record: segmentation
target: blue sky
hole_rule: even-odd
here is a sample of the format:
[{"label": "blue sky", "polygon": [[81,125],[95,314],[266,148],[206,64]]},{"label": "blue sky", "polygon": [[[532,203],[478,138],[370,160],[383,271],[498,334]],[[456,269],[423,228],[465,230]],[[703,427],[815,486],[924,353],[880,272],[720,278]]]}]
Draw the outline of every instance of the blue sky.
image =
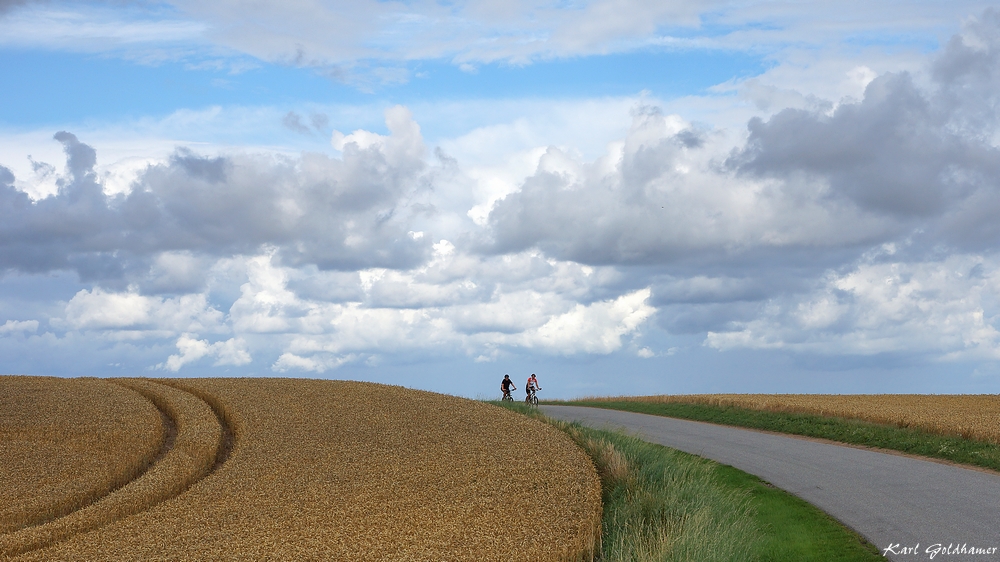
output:
[{"label": "blue sky", "polygon": [[0,332],[0,371],[43,375],[296,376],[374,380],[472,396],[490,396],[504,372],[518,379],[537,371],[548,396],[714,392],[1000,392],[1000,259],[995,217],[1000,210],[1000,158],[996,99],[1000,77],[1000,13],[980,2],[628,2],[332,2],[297,0],[274,4],[227,1],[118,2],[0,1]]}]

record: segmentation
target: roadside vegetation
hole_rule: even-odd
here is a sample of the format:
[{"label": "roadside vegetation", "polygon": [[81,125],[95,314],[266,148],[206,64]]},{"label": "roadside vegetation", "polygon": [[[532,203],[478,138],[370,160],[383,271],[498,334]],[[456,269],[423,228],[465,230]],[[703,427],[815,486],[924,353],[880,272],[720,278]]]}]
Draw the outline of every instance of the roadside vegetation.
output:
[{"label": "roadside vegetation", "polygon": [[619,433],[592,429],[547,418],[522,404],[494,403],[545,421],[565,432],[590,455],[601,477],[604,507],[601,548],[597,560],[604,562],[702,561],[763,562],[872,562],[883,559],[874,547],[815,507],[750,475],[733,468]]},{"label": "roadside vegetation", "polygon": [[1000,411],[1000,396],[829,395],[682,395],[678,396],[624,397],[579,400],[559,403],[621,410],[820,438],[850,444],[891,450],[996,470],[1000,470]]}]

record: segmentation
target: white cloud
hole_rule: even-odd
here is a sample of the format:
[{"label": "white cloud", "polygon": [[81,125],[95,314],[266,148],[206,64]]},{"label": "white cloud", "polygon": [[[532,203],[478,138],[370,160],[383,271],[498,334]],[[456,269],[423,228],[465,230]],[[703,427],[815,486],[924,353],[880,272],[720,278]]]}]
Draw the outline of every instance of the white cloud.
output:
[{"label": "white cloud", "polygon": [[150,321],[150,312],[153,306],[153,299],[134,293],[106,293],[98,288],[91,291],[80,291],[66,306],[66,322],[75,329],[86,329],[126,328],[144,325]]},{"label": "white cloud", "polygon": [[588,353],[608,354],[622,348],[622,337],[634,333],[656,310],[647,304],[650,294],[649,288],[624,295],[614,300],[594,303],[587,305],[578,304],[569,312],[549,319],[544,325],[520,335],[518,339],[525,347],[542,349],[551,352],[563,354]]},{"label": "white cloud", "polygon": [[189,294],[168,298],[146,296],[133,292],[107,292],[99,288],[80,290],[66,305],[64,318],[57,322],[69,329],[82,330],[139,330],[156,332],[207,331],[216,331],[221,329],[223,314],[208,304],[205,294]]},{"label": "white cloud", "polygon": [[[727,332],[709,332],[704,344],[723,350],[741,347],[759,349],[787,349],[801,352],[868,355],[893,352],[928,354],[946,359],[1000,359],[1000,332],[994,324],[1000,320],[1000,310],[995,310],[1000,294],[996,289],[1000,274],[997,262],[973,255],[953,255],[942,261],[863,263],[845,274],[830,274],[816,290],[795,299],[775,299],[763,309],[760,317],[742,324],[738,330]],[[987,313],[986,306],[995,307]]]},{"label": "white cloud", "polygon": [[37,332],[40,323],[36,320],[18,321],[12,320],[8,320],[2,325],[0,325],[0,335],[29,332]]},{"label": "white cloud", "polygon": [[246,342],[241,338],[235,338],[210,344],[207,340],[199,340],[188,334],[183,334],[178,339],[176,343],[179,353],[168,357],[165,363],[157,365],[158,368],[176,372],[185,365],[199,360],[207,356],[216,358],[214,365],[219,366],[231,365],[236,366],[246,365],[252,361],[251,357],[248,351]]},{"label": "white cloud", "polygon": [[266,255],[253,258],[247,261],[247,274],[250,280],[241,286],[241,295],[231,307],[230,314],[235,329],[241,332],[263,333],[288,331],[291,325],[285,314],[291,313],[294,317],[299,306],[296,296],[285,288],[288,280],[287,275],[282,269],[270,266],[273,252]]},{"label": "white cloud", "polygon": [[[538,351],[557,354],[610,353],[622,348],[624,338],[637,333],[655,310],[648,304],[649,288],[582,305],[575,300],[602,289],[602,283],[616,279],[590,268],[544,260],[530,254],[483,259],[461,254],[447,240],[435,243],[436,257],[420,269],[401,271],[380,269],[363,271],[356,277],[330,278],[332,284],[350,283],[363,300],[338,303],[307,298],[289,288],[301,280],[302,272],[275,265],[271,254],[246,260],[249,281],[241,287],[241,295],[231,307],[229,321],[236,333],[271,333],[284,351],[271,368],[280,372],[297,369],[318,372],[333,369],[369,353],[461,353],[479,358],[496,357],[501,349]],[[311,291],[322,292],[313,277]]]},{"label": "white cloud", "polygon": [[136,11],[103,9],[87,6],[83,3],[58,7],[37,3],[33,8],[19,10],[0,18],[0,45],[20,47],[33,47],[56,48],[89,52],[105,52],[145,45],[156,46],[201,43],[209,27],[207,23],[177,19],[163,19]]},{"label": "white cloud", "polygon": [[[647,97],[578,101],[533,100],[518,116],[517,101],[504,101],[503,115],[470,119],[431,156],[417,111],[396,105],[383,112],[388,134],[371,125],[330,137],[335,154],[250,149],[172,150],[149,157],[122,153],[100,167],[97,151],[67,133],[59,133],[67,166],[30,166],[24,174],[0,171],[0,251],[11,276],[73,270],[80,280],[59,318],[5,307],[12,317],[40,318],[62,339],[130,333],[139,346],[177,345],[177,353],[148,362],[173,371],[209,357],[218,365],[248,365],[252,355],[278,372],[322,373],[377,356],[454,356],[490,362],[515,354],[625,354],[650,359],[674,355],[673,336],[692,334],[712,349],[769,349],[829,355],[919,354],[933,358],[991,361],[999,358],[996,215],[1000,208],[995,75],[997,17],[989,16],[968,37],[956,39],[919,74],[886,73],[903,59],[866,63],[844,56],[825,65],[788,59],[758,78],[728,85],[719,106],[749,100],[737,128],[660,109]],[[174,127],[209,119],[232,110],[219,109],[172,116]],[[4,324],[2,333],[36,332],[42,324],[34,320]],[[592,31],[603,40],[633,24],[616,21]],[[448,112],[422,108],[440,131]],[[489,112],[487,101],[447,106]],[[285,113],[270,107],[259,112],[279,124]]]},{"label": "white cloud", "polygon": [[[686,49],[765,50],[787,57],[819,50],[824,46],[842,43],[848,51],[872,36],[909,46],[922,40],[932,40],[955,25],[954,15],[981,9],[980,2],[813,2],[797,6],[778,2],[735,3],[712,0],[656,3],[615,0],[591,0],[567,5],[536,1],[509,3],[493,2],[444,5],[429,1],[399,3],[370,0],[333,4],[296,0],[279,4],[173,0],[174,11],[140,5],[116,9],[79,5],[54,6],[39,2],[11,12],[0,21],[0,35],[9,44],[92,51],[117,51],[125,56],[155,58],[244,53],[266,61],[319,68],[323,73],[367,87],[373,84],[392,84],[409,79],[408,60],[450,60],[465,71],[496,60],[520,65],[531,61],[625,52],[651,48]],[[141,56],[124,49],[145,49]]]},{"label": "white cloud", "polygon": [[350,354],[343,356],[338,356],[330,354],[316,354],[309,357],[301,357],[292,353],[283,353],[273,365],[272,370],[283,373],[294,370],[318,373],[323,373],[329,370],[334,370],[343,365],[357,360],[359,356],[355,354]]}]

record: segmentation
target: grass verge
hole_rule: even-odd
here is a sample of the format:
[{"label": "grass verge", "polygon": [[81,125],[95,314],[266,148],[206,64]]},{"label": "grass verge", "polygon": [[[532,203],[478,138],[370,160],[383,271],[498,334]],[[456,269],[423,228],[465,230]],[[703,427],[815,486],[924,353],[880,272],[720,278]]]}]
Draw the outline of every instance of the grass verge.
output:
[{"label": "grass verge", "polygon": [[692,455],[647,442],[621,433],[597,430],[553,420],[522,404],[495,404],[543,419],[570,435],[592,458],[601,478],[604,510],[602,522],[602,544],[598,560],[605,562],[685,561],[784,562],[872,562],[883,559],[877,549],[815,507],[744,472]]},{"label": "grass verge", "polygon": [[820,438],[851,444],[891,450],[996,470],[1000,470],[1000,445],[954,436],[942,435],[915,428],[881,424],[859,420],[810,414],[766,411],[727,406],[683,403],[651,403],[627,401],[571,401],[552,404],[584,406],[620,410],[678,418]]}]

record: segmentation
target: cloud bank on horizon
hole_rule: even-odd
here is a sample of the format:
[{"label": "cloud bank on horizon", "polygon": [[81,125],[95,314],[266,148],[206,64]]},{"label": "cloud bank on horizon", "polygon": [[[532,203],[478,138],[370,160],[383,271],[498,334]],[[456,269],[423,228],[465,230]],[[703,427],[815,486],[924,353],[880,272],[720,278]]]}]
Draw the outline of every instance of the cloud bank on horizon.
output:
[{"label": "cloud bank on horizon", "polygon": [[[393,365],[407,384],[473,395],[493,390],[463,373],[441,374],[445,366],[493,373],[542,362],[563,388],[561,394],[727,390],[926,391],[1000,389],[1000,158],[997,111],[1000,80],[1000,12],[969,3],[967,19],[956,21],[954,3],[908,3],[904,19],[897,4],[783,4],[592,2],[567,3],[359,3],[118,2],[77,4],[25,0],[0,2],[0,51],[60,60],[164,73],[205,73],[221,92],[259,73],[265,98],[164,106],[141,105],[120,116],[93,100],[72,116],[0,125],[0,347],[6,360],[0,370],[41,374],[266,375],[378,377]],[[600,82],[609,57],[636,63],[634,74],[661,86],[665,56],[674,64],[708,52],[752,54],[760,65],[678,93],[516,95],[574,72],[572,84]],[[344,99],[318,100],[269,80],[286,70],[341,84]],[[491,78],[493,71],[526,83],[492,95],[459,87]],[[600,357],[618,360],[631,374],[615,378],[585,366]],[[761,373],[777,363],[792,374],[781,385]],[[28,88],[43,66],[13,68]],[[555,73],[549,80],[530,73],[538,64]]]}]

